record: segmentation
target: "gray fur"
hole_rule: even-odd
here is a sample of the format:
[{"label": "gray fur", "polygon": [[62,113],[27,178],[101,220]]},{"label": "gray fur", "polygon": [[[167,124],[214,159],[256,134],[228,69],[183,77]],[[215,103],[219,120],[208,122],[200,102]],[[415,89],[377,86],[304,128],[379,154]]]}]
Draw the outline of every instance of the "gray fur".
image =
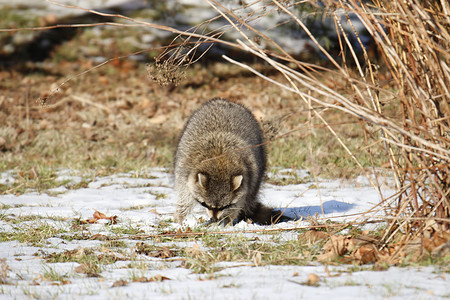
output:
[{"label": "gray fur", "polygon": [[270,224],[274,215],[271,209],[264,206],[258,201],[257,196],[266,168],[266,153],[262,131],[260,126],[250,111],[243,106],[223,99],[213,99],[203,105],[191,115],[184,128],[178,142],[174,163],[175,187],[178,197],[175,219],[180,224],[196,204],[200,204],[206,207],[213,221],[220,221],[225,225],[234,220],[250,219],[261,224]]}]

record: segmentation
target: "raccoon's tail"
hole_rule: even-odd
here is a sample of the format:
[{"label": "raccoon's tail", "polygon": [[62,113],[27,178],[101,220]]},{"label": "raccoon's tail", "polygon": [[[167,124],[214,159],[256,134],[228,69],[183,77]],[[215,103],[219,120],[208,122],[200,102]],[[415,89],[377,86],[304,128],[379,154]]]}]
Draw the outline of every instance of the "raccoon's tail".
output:
[{"label": "raccoon's tail", "polygon": [[252,215],[248,216],[247,218],[251,219],[252,221],[262,225],[269,225],[288,221],[292,219],[284,215],[281,211],[270,208],[258,202]]}]

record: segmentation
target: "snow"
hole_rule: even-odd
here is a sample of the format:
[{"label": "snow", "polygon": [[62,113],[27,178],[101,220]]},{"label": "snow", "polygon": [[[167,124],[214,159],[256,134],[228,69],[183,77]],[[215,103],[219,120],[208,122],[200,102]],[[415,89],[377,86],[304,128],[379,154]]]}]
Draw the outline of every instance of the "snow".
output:
[{"label": "snow", "polygon": [[[221,262],[216,265],[222,269],[212,274],[198,274],[182,266],[181,259],[163,259],[137,254],[134,261],[126,260],[103,266],[100,277],[91,277],[74,271],[80,265],[75,262],[48,263],[42,258],[42,254],[59,253],[68,250],[102,248],[104,241],[75,239],[69,240],[58,237],[50,237],[39,246],[14,240],[0,243],[0,268],[6,264],[9,268],[6,280],[8,284],[0,285],[0,299],[52,298],[59,299],[267,299],[355,299],[363,297],[369,299],[438,299],[450,296],[450,280],[448,275],[439,270],[438,266],[400,268],[391,266],[387,271],[369,271],[370,267],[360,266],[361,271],[346,272],[351,266],[327,266],[312,262],[308,266],[278,265],[256,266],[254,262]],[[28,224],[47,224],[56,228],[69,228],[75,219],[89,219],[96,209],[108,216],[118,215],[118,224],[110,225],[100,222],[87,226],[90,234],[101,233],[107,235],[111,227],[132,228],[138,225],[143,234],[157,233],[156,228],[162,222],[169,223],[174,230],[188,226],[202,227],[207,215],[201,206],[197,207],[183,226],[172,223],[172,215],[175,209],[176,197],[172,188],[173,176],[162,169],[152,169],[147,172],[120,174],[96,178],[85,188],[71,189],[69,183],[48,194],[31,192],[20,195],[1,195],[0,201],[0,234],[13,232],[19,225],[7,222],[7,218],[18,218],[26,216],[39,216],[38,220],[19,223],[22,229]],[[211,230],[222,230],[240,232],[257,229],[290,228],[309,224],[301,220],[312,214],[338,221],[354,219],[353,214],[367,211],[380,200],[379,194],[366,181],[343,182],[336,180],[321,180],[318,185],[305,173],[299,174],[305,183],[281,186],[265,184],[261,192],[262,202],[280,209],[287,209],[284,213],[298,220],[267,226],[239,222],[236,226],[223,228],[212,226]],[[61,182],[79,182],[83,176],[66,170],[59,173]],[[63,285],[42,278],[46,272],[53,272],[66,277],[70,282]],[[160,275],[171,279],[145,283],[133,282],[130,278],[143,276],[149,278]],[[319,287],[305,285],[309,273],[319,275]],[[134,247],[141,241],[124,239],[128,246],[123,254],[132,254]],[[297,239],[297,234],[293,230],[279,233],[282,239]],[[13,182],[13,172],[0,174],[5,182]],[[188,241],[178,243],[178,247],[193,247],[197,242]],[[131,268],[130,263],[147,263],[147,268]],[[128,285],[112,287],[113,283],[119,280],[128,280]],[[168,244],[148,239],[143,241],[163,246]],[[251,233],[263,241],[267,235],[259,233]],[[394,192],[386,188],[383,192],[388,195]],[[326,213],[322,216],[321,202]]]}]

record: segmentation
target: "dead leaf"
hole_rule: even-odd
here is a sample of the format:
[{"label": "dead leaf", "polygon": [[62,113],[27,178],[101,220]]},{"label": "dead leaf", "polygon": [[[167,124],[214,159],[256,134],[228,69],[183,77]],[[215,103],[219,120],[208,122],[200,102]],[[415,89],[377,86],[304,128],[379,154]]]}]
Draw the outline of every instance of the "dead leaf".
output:
[{"label": "dead leaf", "polygon": [[126,280],[118,280],[114,282],[112,286],[113,287],[119,287],[126,286],[128,285],[128,281]]},{"label": "dead leaf", "polygon": [[177,254],[171,250],[168,246],[156,246],[156,247],[152,245],[151,246],[144,243],[139,243],[137,244],[136,245],[136,253],[141,254],[143,254],[152,257],[160,258],[164,259],[176,256]]},{"label": "dead leaf", "polygon": [[170,278],[163,276],[160,274],[154,276],[149,279],[149,282],[160,282],[166,280],[171,280]]},{"label": "dead leaf", "polygon": [[92,224],[96,222],[97,221],[99,220],[95,218],[91,218],[93,219],[88,219],[84,221],[81,221],[81,224],[85,224],[83,223],[85,222],[89,224]]},{"label": "dead leaf", "polygon": [[149,279],[143,276],[144,277],[134,278],[133,281],[134,282],[146,283],[149,282]]},{"label": "dead leaf", "polygon": [[[328,247],[330,247],[332,251],[336,253],[336,255],[341,256],[347,253],[348,251],[348,246],[350,242],[351,238],[351,236],[331,236]],[[326,248],[325,245],[324,248]]]},{"label": "dead leaf", "polygon": [[108,217],[104,214],[96,210],[95,211],[92,219],[88,219],[85,221],[80,221],[80,224],[84,224],[83,222],[89,223],[90,224],[95,223],[99,220],[101,219],[105,219],[110,220],[111,224],[117,224],[117,216]]},{"label": "dead leaf", "polygon": [[171,250],[169,247],[161,247],[161,248],[155,251],[150,252],[148,255],[153,257],[164,258],[169,258],[175,256],[175,255]]},{"label": "dead leaf", "polygon": [[353,255],[355,259],[359,261],[360,264],[374,263],[378,260],[378,256],[376,247],[372,244],[368,244],[360,247],[355,251]]},{"label": "dead leaf", "polygon": [[86,274],[87,268],[84,264],[80,264],[79,266],[75,267],[74,271],[77,273],[84,274]]},{"label": "dead leaf", "polygon": [[77,273],[82,274],[86,274],[88,278],[89,277],[101,277],[101,275],[97,273],[92,272],[86,265],[82,264],[78,265],[80,266],[75,267],[74,271]]},{"label": "dead leaf", "polygon": [[99,219],[107,219],[108,217],[104,214],[96,210],[95,211],[93,215],[94,218]]},{"label": "dead leaf", "polygon": [[101,234],[93,234],[95,235],[91,236],[91,240],[97,240],[104,241],[109,240],[109,237]]},{"label": "dead leaf", "polygon": [[309,244],[313,244],[321,240],[327,239],[329,236],[330,235],[323,231],[312,230],[310,230],[298,236],[298,240],[303,240],[307,243]]},{"label": "dead leaf", "polygon": [[326,252],[322,254],[317,256],[318,260],[322,262],[328,262],[338,258],[338,257],[342,256],[348,252],[348,248],[350,241],[353,238],[350,236],[336,236],[334,235],[329,238],[331,239],[327,241],[323,247]]},{"label": "dead leaf", "polygon": [[439,247],[447,242],[449,242],[449,238],[448,235],[444,234],[446,233],[442,231],[440,232],[434,232],[431,237],[432,238],[424,238],[424,246],[429,252],[433,252],[437,247]]},{"label": "dead leaf", "polygon": [[437,247],[431,252],[432,256],[436,258],[439,257],[445,257],[450,256],[450,242],[445,243]]},{"label": "dead leaf", "polygon": [[307,280],[304,284],[304,285],[313,286],[319,286],[320,277],[317,275],[313,273],[311,273],[307,275]]},{"label": "dead leaf", "polygon": [[205,276],[207,277],[201,277],[197,278],[197,281],[208,281],[216,279],[216,277],[214,275],[210,274],[210,275]]},{"label": "dead leaf", "polygon": [[319,262],[329,262],[333,260],[337,257],[335,253],[331,251],[329,251],[324,253],[316,256]]}]

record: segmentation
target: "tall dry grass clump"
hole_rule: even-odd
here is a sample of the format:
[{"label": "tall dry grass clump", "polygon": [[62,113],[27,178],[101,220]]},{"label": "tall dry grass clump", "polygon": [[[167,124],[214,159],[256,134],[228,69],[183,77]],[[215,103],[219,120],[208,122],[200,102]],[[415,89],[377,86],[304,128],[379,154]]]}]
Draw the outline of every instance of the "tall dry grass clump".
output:
[{"label": "tall dry grass clump", "polygon": [[[304,2],[278,1],[255,1],[240,9],[231,10],[221,5],[219,1],[207,1],[230,25],[225,31],[233,29],[240,34],[239,47],[263,60],[283,75],[285,80],[277,80],[265,76],[250,66],[225,56],[227,60],[249,70],[274,84],[299,96],[299,100],[307,107],[312,109],[311,117],[321,121],[366,175],[383,199],[376,209],[386,211],[388,225],[381,244],[398,239],[397,234],[407,241],[421,236],[424,230],[448,230],[450,213],[450,111],[449,107],[450,99],[449,85],[450,81],[450,22],[449,7],[446,1],[425,1],[413,0],[361,2],[353,0],[345,1],[324,1],[320,7],[314,2],[307,2],[332,19],[341,55],[332,54],[318,39],[299,13]],[[358,119],[365,133],[368,152],[384,151],[395,181],[397,192],[396,197],[384,198],[377,179],[377,167],[373,162],[371,171],[363,168],[357,156],[349,148],[327,120],[324,113],[328,109],[337,109]],[[266,17],[271,10],[284,14],[290,19],[284,23],[293,23],[308,36],[311,42],[332,67],[326,68],[305,63],[293,57],[268,34],[270,28],[261,28],[261,23],[255,21]],[[375,55],[371,55],[361,40],[353,20],[355,16],[361,21],[376,47]],[[340,93],[325,83],[323,74],[330,72],[343,79],[348,87],[347,96]],[[387,75],[379,76],[381,68],[387,70]],[[317,110],[314,106],[326,109]]]},{"label": "tall dry grass clump", "polygon": [[[407,232],[419,232],[430,223],[423,220],[434,220],[445,229],[449,228],[450,206],[450,156],[448,152],[450,144],[450,64],[450,22],[449,7],[447,1],[414,1],[376,1],[372,10],[364,5],[358,6],[354,2],[351,7],[360,16],[380,50],[383,64],[388,68],[393,80],[393,85],[398,92],[396,102],[401,113],[396,123],[404,130],[404,134],[388,128],[392,137],[387,149],[392,161],[392,169],[397,176],[400,193],[395,204],[392,208],[391,215],[409,217],[403,221],[393,220],[388,228],[386,235],[395,233],[396,229],[404,225]],[[382,108],[378,107],[376,113],[383,114]]]}]

